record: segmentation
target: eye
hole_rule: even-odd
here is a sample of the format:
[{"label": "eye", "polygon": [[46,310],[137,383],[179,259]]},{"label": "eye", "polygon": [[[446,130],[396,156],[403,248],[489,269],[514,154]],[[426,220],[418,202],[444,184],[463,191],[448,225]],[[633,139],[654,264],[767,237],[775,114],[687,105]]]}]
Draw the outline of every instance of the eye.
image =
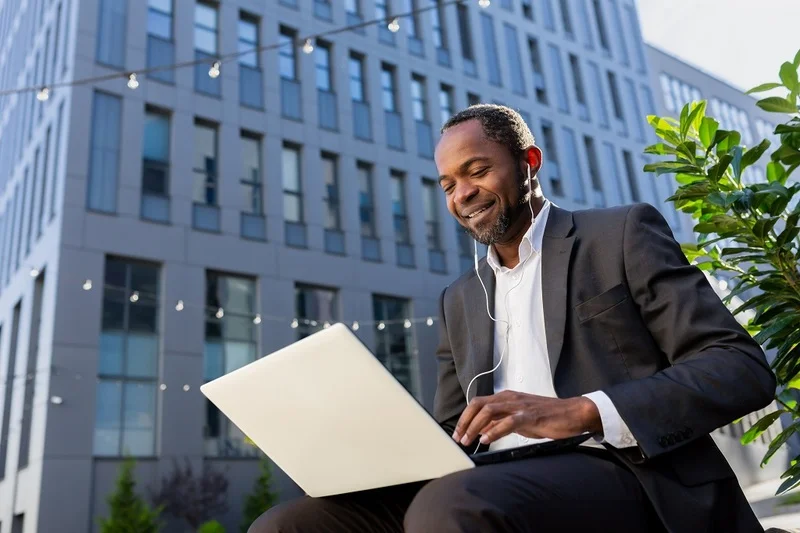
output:
[{"label": "eye", "polygon": [[486,166],[488,167],[482,167],[475,170],[471,175],[473,177],[480,177],[486,174],[488,171],[490,167]]},{"label": "eye", "polygon": [[452,193],[454,189],[454,185],[452,184],[448,184],[444,186],[443,185],[443,190],[446,195],[448,195]]}]

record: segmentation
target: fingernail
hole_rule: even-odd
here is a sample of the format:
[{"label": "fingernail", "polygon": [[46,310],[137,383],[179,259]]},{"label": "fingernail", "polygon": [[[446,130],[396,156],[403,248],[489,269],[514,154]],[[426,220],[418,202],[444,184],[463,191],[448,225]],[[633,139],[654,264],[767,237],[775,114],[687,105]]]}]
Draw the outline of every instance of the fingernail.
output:
[{"label": "fingernail", "polygon": [[488,436],[484,435],[482,435],[480,439],[480,443],[485,445],[490,443],[489,442]]},{"label": "fingernail", "polygon": [[452,435],[453,440],[457,442],[461,441],[460,440],[460,434],[456,431],[454,431],[454,433]]},{"label": "fingernail", "polygon": [[466,434],[465,434],[461,440],[462,441],[460,441],[462,445],[468,445],[470,441],[469,440]]}]

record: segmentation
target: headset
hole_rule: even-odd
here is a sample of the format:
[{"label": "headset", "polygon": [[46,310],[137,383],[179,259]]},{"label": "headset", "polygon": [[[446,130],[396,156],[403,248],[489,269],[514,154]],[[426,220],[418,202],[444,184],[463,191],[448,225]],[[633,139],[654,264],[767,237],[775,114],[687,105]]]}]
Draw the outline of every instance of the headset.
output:
[{"label": "headset", "polygon": [[[486,299],[486,309],[489,317],[494,323],[502,322],[506,324],[505,333],[505,343],[498,362],[491,370],[480,373],[473,378],[468,385],[465,395],[467,405],[469,405],[469,392],[471,387],[476,380],[481,377],[495,372],[501,366],[508,344],[508,340],[511,323],[510,321],[498,320],[492,316],[489,306],[489,297],[488,292],[484,283],[480,276],[479,270],[477,246],[477,241],[474,239],[474,268],[483,289]],[[537,175],[541,168],[542,163],[537,152],[530,148],[527,153],[527,177],[526,182],[528,187],[527,202],[531,212],[531,226],[533,226],[536,220],[532,205],[533,192],[532,191],[532,183],[533,177]],[[504,307],[506,311],[506,316],[510,318],[510,313],[508,307],[508,296],[521,282],[524,276],[524,268],[523,273],[515,285],[506,293],[504,301]],[[523,262],[523,266],[530,258],[534,254],[530,254]],[[537,170],[532,174],[532,168]]]}]

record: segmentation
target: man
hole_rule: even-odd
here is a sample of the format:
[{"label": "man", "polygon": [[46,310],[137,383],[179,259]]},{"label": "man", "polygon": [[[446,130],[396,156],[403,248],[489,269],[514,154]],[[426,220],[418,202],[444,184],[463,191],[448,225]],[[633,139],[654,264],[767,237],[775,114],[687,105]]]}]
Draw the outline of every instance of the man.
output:
[{"label": "man", "polygon": [[563,438],[591,431],[600,437],[572,452],[476,468],[432,481],[324,499],[305,498],[271,510],[254,523],[250,532],[373,531],[442,532],[539,532],[590,531],[629,532],[762,532],[727,462],[707,435],[715,429],[770,403],[776,384],[762,351],[726,309],[697,268],[689,265],[659,212],[647,204],[574,212],[562,210],[543,197],[537,177],[543,157],[521,115],[503,106],[479,105],[460,112],[446,123],[434,156],[450,214],[478,241],[490,247],[486,258],[442,292],[435,418],[468,450],[517,446],[539,438]]}]

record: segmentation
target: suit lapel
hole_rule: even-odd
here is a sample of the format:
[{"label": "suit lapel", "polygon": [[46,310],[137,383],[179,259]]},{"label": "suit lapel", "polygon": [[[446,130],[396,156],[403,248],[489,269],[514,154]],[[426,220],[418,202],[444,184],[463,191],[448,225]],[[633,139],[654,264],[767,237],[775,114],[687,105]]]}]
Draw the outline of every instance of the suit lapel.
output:
[{"label": "suit lapel", "polygon": [[[476,274],[470,281],[472,285],[465,295],[466,317],[469,334],[472,370],[470,380],[475,376],[492,369],[494,346],[494,323],[486,313],[486,295]],[[494,317],[494,308],[495,278],[494,273],[484,258],[479,265],[480,278],[485,285],[488,296],[489,309]],[[478,395],[482,396],[494,394],[493,375],[487,375],[476,380],[469,392],[470,399]]]},{"label": "suit lapel", "polygon": [[566,316],[567,296],[567,286],[570,262],[575,236],[570,234],[573,226],[572,213],[551,205],[542,245],[542,287],[543,309],[545,322],[546,342],[551,371],[554,377],[560,357],[563,344]]}]

